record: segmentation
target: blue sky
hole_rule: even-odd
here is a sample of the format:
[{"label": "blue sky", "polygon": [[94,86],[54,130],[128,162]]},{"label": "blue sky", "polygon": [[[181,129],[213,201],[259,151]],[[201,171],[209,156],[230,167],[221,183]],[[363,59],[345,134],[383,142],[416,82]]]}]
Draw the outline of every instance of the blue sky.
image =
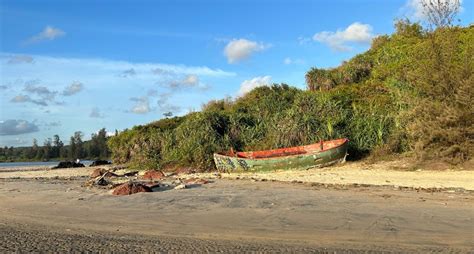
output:
[{"label": "blue sky", "polygon": [[[0,116],[0,146],[30,146],[34,137],[41,142],[57,133],[64,142],[76,131],[83,131],[87,140],[91,134],[104,127],[111,132],[150,122],[162,118],[164,111],[179,115],[198,109],[207,101],[228,96],[235,98],[257,86],[283,82],[304,89],[304,74],[311,67],[333,67],[367,49],[372,38],[378,35],[392,33],[394,19],[403,17],[424,21],[417,0],[383,1],[370,0],[347,1],[242,1],[130,1],[2,1],[0,3],[0,92],[1,107]],[[472,23],[473,0],[463,0],[460,17],[463,25]]]}]

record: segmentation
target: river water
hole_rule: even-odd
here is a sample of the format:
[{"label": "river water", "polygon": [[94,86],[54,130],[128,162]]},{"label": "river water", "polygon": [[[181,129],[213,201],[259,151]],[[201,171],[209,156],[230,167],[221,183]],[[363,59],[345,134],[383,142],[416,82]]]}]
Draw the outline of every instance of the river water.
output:
[{"label": "river water", "polygon": [[[0,162],[0,168],[13,167],[20,167],[39,166],[54,166],[58,165],[59,161],[50,161],[44,162],[40,161],[38,162]],[[86,166],[89,166],[93,161],[88,160],[84,160],[80,162]]]}]

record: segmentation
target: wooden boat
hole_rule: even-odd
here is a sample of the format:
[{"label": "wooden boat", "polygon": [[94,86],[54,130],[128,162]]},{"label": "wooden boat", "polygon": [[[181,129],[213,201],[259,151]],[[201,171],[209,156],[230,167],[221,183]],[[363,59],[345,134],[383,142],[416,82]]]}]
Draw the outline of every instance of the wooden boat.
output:
[{"label": "wooden boat", "polygon": [[226,172],[259,171],[263,171],[291,169],[306,169],[316,167],[321,167],[331,165],[340,162],[344,162],[347,155],[348,141],[350,140],[344,138],[330,141],[323,141],[310,145],[277,149],[271,150],[243,152],[214,153],[214,161],[218,170]]}]

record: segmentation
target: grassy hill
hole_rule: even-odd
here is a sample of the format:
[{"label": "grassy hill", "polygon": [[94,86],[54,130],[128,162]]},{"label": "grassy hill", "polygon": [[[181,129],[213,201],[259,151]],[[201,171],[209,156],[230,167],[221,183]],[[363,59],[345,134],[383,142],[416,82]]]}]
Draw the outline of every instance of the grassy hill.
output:
[{"label": "grassy hill", "polygon": [[200,112],[194,112],[184,116],[161,120],[142,126],[136,126],[110,139],[108,144],[112,152],[114,161],[149,168],[183,167],[190,166],[205,170],[213,169],[212,152],[228,150],[247,150],[268,149],[307,144],[323,140],[346,137],[351,140],[349,153],[351,158],[358,158],[370,153],[377,154],[408,153],[419,159],[441,159],[453,164],[472,159],[474,143],[474,82],[472,73],[474,66],[474,26],[441,28],[434,31],[427,31],[417,24],[401,21],[396,24],[396,32],[391,35],[380,36],[374,39],[369,50],[332,69],[311,68],[306,75],[308,90],[302,90],[283,84],[257,88],[244,96],[234,100],[224,99],[207,103]]}]

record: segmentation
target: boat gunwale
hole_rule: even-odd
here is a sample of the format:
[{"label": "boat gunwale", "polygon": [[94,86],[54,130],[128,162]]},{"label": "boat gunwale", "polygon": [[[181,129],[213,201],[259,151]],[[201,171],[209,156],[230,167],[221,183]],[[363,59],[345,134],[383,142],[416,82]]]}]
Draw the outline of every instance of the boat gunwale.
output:
[{"label": "boat gunwale", "polygon": [[[214,156],[218,155],[219,156],[230,158],[245,160],[252,160],[250,161],[259,160],[263,160],[282,159],[286,159],[294,157],[305,156],[303,157],[312,156],[321,153],[336,149],[348,144],[349,140],[350,139],[344,138],[340,139],[330,140],[328,141],[344,141],[341,144],[334,147],[328,149],[311,152],[304,153],[300,154],[287,155],[283,156],[268,157],[258,158],[249,158],[234,156],[227,155],[220,153],[214,153]],[[310,146],[320,144],[318,143],[314,143],[312,144],[301,146],[289,147],[287,148],[292,148]],[[270,149],[272,150],[251,151],[250,151],[246,153],[253,152],[270,151],[275,150],[279,150],[277,149]]]}]

